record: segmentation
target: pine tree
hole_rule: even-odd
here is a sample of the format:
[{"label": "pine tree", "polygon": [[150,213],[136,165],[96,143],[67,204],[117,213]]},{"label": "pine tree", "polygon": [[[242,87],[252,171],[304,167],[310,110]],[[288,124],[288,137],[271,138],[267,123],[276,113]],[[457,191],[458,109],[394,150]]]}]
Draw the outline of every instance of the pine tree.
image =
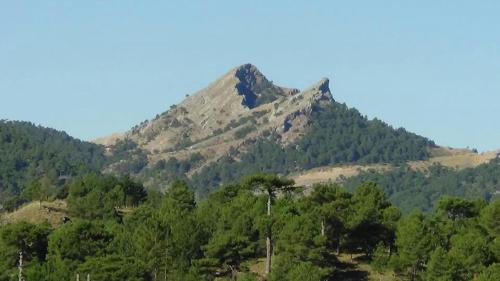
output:
[{"label": "pine tree", "polygon": [[276,196],[277,192],[287,192],[291,191],[295,189],[293,180],[269,174],[256,174],[246,178],[244,182],[249,188],[257,190],[266,194],[267,198],[267,216],[269,220],[266,232],[266,265],[265,272],[267,276],[270,273],[271,269],[272,243],[271,211],[272,201]]}]

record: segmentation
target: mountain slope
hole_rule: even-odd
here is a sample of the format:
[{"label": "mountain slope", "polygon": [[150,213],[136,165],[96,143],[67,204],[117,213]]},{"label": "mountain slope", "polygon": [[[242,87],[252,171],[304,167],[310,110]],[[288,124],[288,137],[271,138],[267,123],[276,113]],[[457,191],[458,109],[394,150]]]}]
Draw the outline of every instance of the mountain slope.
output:
[{"label": "mountain slope", "polygon": [[403,211],[408,213],[414,209],[419,209],[425,211],[432,210],[435,206],[437,200],[444,195],[461,197],[462,198],[482,198],[488,201],[500,197],[500,158],[495,158],[490,161],[479,166],[462,169],[455,169],[438,164],[431,165],[425,170],[416,170],[404,165],[387,171],[366,170],[361,172],[357,175],[343,180],[342,183],[348,188],[353,189],[360,183],[369,181],[377,183],[384,191],[393,203],[399,206]]},{"label": "mountain slope", "polygon": [[376,163],[405,163],[406,161],[427,159],[434,144],[426,139],[408,132],[403,129],[394,129],[388,125],[378,120],[369,120],[357,111],[344,105],[334,102],[322,108],[314,108],[306,123],[303,136],[288,144],[281,143],[279,134],[273,134],[256,140],[243,150],[237,150],[202,169],[193,176],[194,185],[201,189],[204,195],[214,186],[236,180],[245,174],[257,172],[264,172],[286,174],[307,170],[317,167],[344,164],[360,164],[364,165]]},{"label": "mountain slope", "polygon": [[328,80],[324,79],[299,94],[299,90],[275,86],[260,73],[255,66],[247,64],[233,69],[211,84],[163,113],[158,115],[153,119],[139,124],[124,134],[109,138],[103,138],[95,142],[107,145],[114,144],[119,139],[127,139],[133,141],[142,149],[150,153],[151,162],[174,157],[185,160],[190,154],[198,152],[208,159],[218,159],[226,153],[230,146],[238,147],[244,145],[245,140],[256,137],[269,130],[277,132],[288,142],[292,141],[297,135],[297,131],[289,131],[290,127],[294,125],[295,129],[299,129],[302,115],[310,112],[312,105],[333,101],[328,85]]},{"label": "mountain slope", "polygon": [[20,193],[28,181],[45,176],[50,178],[55,185],[61,179],[88,172],[101,170],[105,160],[103,148],[95,144],[81,141],[73,138],[63,132],[39,126],[26,122],[1,120],[0,125],[0,204],[8,197]]},{"label": "mountain slope", "polygon": [[[249,173],[262,172],[277,173],[293,177],[299,185],[310,186],[319,182],[341,181],[351,176],[345,183],[373,180],[384,186],[395,203],[407,206],[428,209],[432,206],[432,198],[423,199],[413,205],[409,202],[425,191],[421,186],[429,186],[436,198],[444,194],[457,194],[471,197],[474,193],[487,199],[498,189],[494,178],[477,186],[476,179],[484,175],[482,166],[475,169],[468,169],[462,183],[456,185],[456,191],[447,183],[440,189],[419,180],[425,177],[430,182],[443,180],[434,171],[444,171],[453,177],[458,170],[476,167],[498,157],[498,152],[479,154],[469,150],[439,147],[429,140],[400,128],[396,129],[377,119],[370,120],[355,109],[334,100],[329,85],[329,79],[323,78],[303,91],[274,85],[255,66],[247,64],[233,69],[203,89],[153,119],[135,126],[128,132],[113,135],[99,140],[106,147],[77,140],[64,133],[25,122],[0,121],[0,205],[8,198],[19,194],[29,181],[47,177],[54,186],[60,185],[68,178],[89,172],[102,171],[106,173],[129,174],[141,181],[148,187],[164,189],[175,179],[186,180],[202,198],[219,185],[234,181]],[[435,170],[436,162],[451,169]],[[400,187],[387,184],[387,177]]]},{"label": "mountain slope", "polygon": [[[444,147],[436,147],[431,149],[430,156],[427,160],[410,161],[405,163],[411,170],[426,173],[432,166],[439,165],[453,169],[460,170],[477,167],[484,164],[487,164],[494,159],[500,157],[500,151],[491,151],[480,153],[467,149],[456,149]],[[386,163],[384,164],[360,164],[354,165],[346,164],[330,166],[324,166],[295,173],[291,175],[298,185],[307,186],[311,186],[317,183],[334,182],[339,182],[343,178],[356,176],[364,171],[370,171],[382,173],[392,171],[399,166]]]},{"label": "mountain slope", "polygon": [[379,120],[369,120],[357,111],[335,101],[330,91],[328,79],[323,78],[305,90],[281,87],[273,84],[254,65],[246,64],[233,69],[203,89],[151,120],[139,124],[126,133],[100,139],[96,142],[107,145],[109,153],[117,159],[105,170],[109,172],[131,172],[141,177],[148,186],[164,185],[174,178],[190,179],[201,188],[209,188],[236,179],[244,173],[259,171],[289,173],[321,166],[344,163],[380,163],[427,159],[434,142],[401,129],[395,129]]}]

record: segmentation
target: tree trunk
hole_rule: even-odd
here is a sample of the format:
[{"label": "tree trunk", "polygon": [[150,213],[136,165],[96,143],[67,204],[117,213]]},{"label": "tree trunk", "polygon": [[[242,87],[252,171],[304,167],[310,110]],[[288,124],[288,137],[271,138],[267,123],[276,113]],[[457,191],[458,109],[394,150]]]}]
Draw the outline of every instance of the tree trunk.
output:
[{"label": "tree trunk", "polygon": [[271,216],[271,195],[269,192],[268,196],[267,209],[267,215],[270,216]]},{"label": "tree trunk", "polygon": [[272,247],[271,238],[269,235],[266,239],[266,265],[265,272],[267,276],[270,272],[271,268],[271,263]]},{"label": "tree trunk", "polygon": [[325,235],[325,221],[326,220],[322,219],[321,224],[321,236],[324,237]]},{"label": "tree trunk", "polygon": [[[272,250],[271,231],[271,227],[269,224],[268,228],[269,227],[266,239],[266,265],[265,272],[266,276],[270,273],[271,269],[271,260]],[[267,209],[267,214],[270,219],[271,213],[271,195],[269,192],[268,196]]]},{"label": "tree trunk", "polygon": [[18,279],[19,281],[23,281],[25,280],[23,274],[23,256],[22,252],[19,252],[19,260],[18,271],[19,269],[18,275]]}]

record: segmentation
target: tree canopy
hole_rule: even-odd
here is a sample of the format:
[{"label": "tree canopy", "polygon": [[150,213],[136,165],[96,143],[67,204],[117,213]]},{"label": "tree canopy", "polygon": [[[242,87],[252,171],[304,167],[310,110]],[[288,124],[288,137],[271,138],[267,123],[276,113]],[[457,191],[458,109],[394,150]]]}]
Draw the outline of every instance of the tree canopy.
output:
[{"label": "tree canopy", "polygon": [[[74,279],[78,274],[83,281],[89,273],[91,280],[103,281],[216,280],[258,280],[265,277],[269,280],[337,280],[346,265],[339,259],[339,255],[352,254],[370,263],[377,272],[389,271],[404,280],[497,280],[500,249],[498,223],[499,201],[445,197],[439,200],[434,211],[427,214],[417,211],[404,216],[375,183],[367,182],[357,186],[351,193],[338,184],[318,184],[305,195],[299,192],[285,192],[293,188],[293,181],[273,174],[256,174],[220,188],[205,198],[197,201],[193,189],[183,181],[177,181],[163,194],[146,194],[141,184],[126,177],[89,174],[72,179],[67,200],[70,220],[55,229],[46,223],[36,225],[24,222],[0,225],[0,281],[10,281],[17,278],[17,261],[20,251],[24,258],[24,273],[26,280],[56,281]],[[271,270],[266,274],[264,261],[270,253],[272,257]],[[128,212],[120,211],[127,206]]]},{"label": "tree canopy", "polygon": [[82,141],[71,137],[64,132],[38,126],[28,122],[0,120],[0,204],[5,203],[9,198],[15,206],[21,201],[13,196],[19,195],[29,182],[37,181],[43,177],[51,182],[51,184],[61,186],[67,178],[87,173],[100,171],[105,162],[104,149],[98,145]]}]

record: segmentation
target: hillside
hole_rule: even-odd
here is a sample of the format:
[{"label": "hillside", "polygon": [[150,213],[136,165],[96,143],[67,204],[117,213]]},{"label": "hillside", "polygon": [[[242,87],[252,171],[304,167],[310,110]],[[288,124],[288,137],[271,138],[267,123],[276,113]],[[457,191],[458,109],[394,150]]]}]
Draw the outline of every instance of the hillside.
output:
[{"label": "hillside", "polygon": [[[67,179],[90,172],[101,172],[120,175],[130,175],[149,188],[165,190],[176,178],[188,182],[196,191],[198,198],[205,197],[218,186],[239,180],[242,176],[257,172],[277,173],[290,176],[300,185],[306,186],[326,182],[341,182],[349,178],[366,179],[365,175],[372,173],[388,175],[404,169],[427,176],[432,175],[428,172],[437,164],[458,170],[477,167],[497,157],[499,152],[477,153],[470,150],[439,147],[430,140],[399,128],[394,128],[378,119],[369,119],[357,110],[335,100],[332,94],[329,79],[323,78],[304,90],[278,86],[268,79],[253,65],[247,64],[234,68],[206,87],[152,119],[137,125],[127,132],[110,135],[95,141],[104,146],[79,141],[62,132],[23,122],[2,121],[0,152],[3,156],[0,177],[0,204],[9,199],[6,205],[10,209],[30,199],[18,196],[29,182],[43,178],[54,187],[62,186]],[[434,202],[429,199],[412,206],[427,210]],[[489,184],[479,189],[477,195],[483,196],[495,188]],[[391,198],[406,210],[408,198],[395,199],[391,192]],[[435,196],[456,193],[441,190]],[[53,196],[59,192],[56,188],[49,193]],[[411,190],[415,187],[404,186]]]},{"label": "hillside", "polygon": [[[206,198],[196,202],[194,191],[183,182],[175,182],[165,194],[146,195],[142,185],[129,179],[94,174],[79,177],[72,182],[65,205],[56,201],[54,211],[71,214],[71,220],[61,225],[39,222],[48,217],[44,207],[51,207],[44,202],[41,210],[36,202],[7,215],[8,224],[0,224],[0,281],[9,281],[18,278],[18,254],[23,253],[23,274],[26,280],[55,281],[72,279],[79,274],[100,281],[122,281],[180,280],[193,281],[267,281],[387,280],[438,280],[442,279],[462,281],[475,280],[498,280],[500,255],[498,249],[500,201],[468,200],[461,198],[441,197],[436,210],[426,215],[420,212],[403,215],[399,208],[390,202],[382,190],[372,183],[363,183],[350,192],[337,185],[329,184],[318,186],[307,196],[300,196],[301,189],[295,189],[290,179],[270,174],[255,174],[235,183],[221,187]],[[117,206],[134,206],[126,212],[117,212]]]},{"label": "hillside", "polygon": [[353,189],[362,182],[373,182],[383,189],[391,201],[407,213],[415,209],[426,211],[434,210],[437,200],[444,195],[473,199],[480,198],[489,201],[500,198],[500,158],[497,158],[477,166],[461,169],[455,169],[439,164],[435,164],[428,166],[425,170],[412,168],[410,165],[403,165],[386,171],[366,169],[353,176],[341,178],[339,182],[343,184],[346,188]]},{"label": "hillside", "polygon": [[500,177],[499,152],[478,153],[470,150],[439,147],[429,139],[389,125],[378,119],[369,119],[358,111],[334,100],[326,78],[303,91],[276,86],[250,64],[232,70],[210,85],[169,110],[127,131],[98,140],[103,146],[79,141],[62,132],[22,122],[2,122],[0,138],[2,194],[10,207],[24,205],[0,216],[0,281],[16,279],[19,253],[23,253],[25,280],[59,281],[89,274],[93,280],[218,280],[312,280],[436,280],[444,276],[446,280],[498,280],[482,278],[499,273],[498,232]]},{"label": "hillside", "polygon": [[169,110],[158,115],[153,119],[135,126],[129,131],[124,134],[104,138],[95,142],[109,145],[118,139],[129,139],[135,142],[143,149],[152,153],[159,158],[183,155],[202,150],[208,156],[212,157],[224,153],[220,150],[213,155],[209,154],[210,147],[215,150],[222,143],[240,144],[244,139],[233,136],[234,132],[239,128],[250,125],[261,125],[260,130],[271,129],[286,132],[285,123],[291,119],[289,115],[294,113],[300,116],[300,111],[307,112],[312,105],[324,100],[332,100],[328,87],[328,79],[323,79],[309,89],[300,93],[301,98],[292,99],[299,94],[299,90],[285,88],[273,85],[254,65],[246,64],[233,69],[203,89],[192,95],[188,95],[184,101],[177,105],[172,106]]},{"label": "hillside", "polygon": [[53,185],[58,185],[70,177],[92,171],[99,171],[105,163],[104,151],[100,146],[73,138],[63,132],[26,122],[1,120],[0,125],[0,205],[8,198],[19,194],[28,182],[43,177],[48,177]]},{"label": "hillside", "polygon": [[26,222],[34,224],[39,224],[47,221],[53,226],[59,226],[63,223],[63,219],[67,216],[66,209],[66,202],[61,200],[57,200],[53,202],[31,202],[21,207],[17,210],[0,216],[0,224],[9,224],[22,222]]},{"label": "hillside", "polygon": [[180,160],[188,159],[192,154],[201,154],[204,163],[215,161],[227,154],[231,148],[240,149],[246,147],[248,142],[270,132],[279,134],[283,143],[291,143],[303,133],[307,118],[314,106],[323,106],[333,101],[328,85],[328,79],[322,79],[311,87],[302,91],[276,86],[271,82],[253,65],[247,64],[233,69],[203,89],[188,97],[181,103],[173,106],[167,111],[157,115],[154,119],[147,121],[135,126],[128,132],[98,139],[97,143],[107,145],[112,151],[119,140],[131,141],[136,144],[144,153],[148,154],[148,161],[150,165],[162,160],[173,158]]},{"label": "hillside", "polygon": [[456,196],[468,198],[482,198],[488,201],[498,197],[500,193],[500,174],[499,155],[498,151],[479,153],[465,149],[457,149],[438,147],[431,150],[431,156],[428,160],[416,161],[410,161],[405,163],[395,164],[343,165],[321,167],[295,173],[291,175],[297,184],[306,187],[306,193],[310,192],[315,184],[326,183],[338,183],[351,189],[363,182],[373,182],[379,185],[389,197],[390,200],[405,212],[409,212],[415,209],[426,211],[432,210],[435,206],[437,199],[445,195]]},{"label": "hillside", "polygon": [[[479,197],[489,200],[497,188],[493,179],[478,186],[478,180],[483,174],[483,167],[498,156],[498,151],[480,153],[467,149],[440,147],[430,140],[407,131],[402,128],[394,128],[378,119],[369,119],[357,110],[335,100],[330,89],[329,80],[325,78],[305,90],[276,86],[253,65],[247,64],[233,69],[209,85],[168,110],[122,134],[116,134],[97,141],[107,146],[110,164],[104,170],[109,173],[133,175],[148,187],[166,189],[173,180],[180,179],[189,183],[196,191],[198,198],[204,198],[220,185],[236,181],[248,174],[259,172],[276,173],[292,177],[298,185],[311,186],[318,183],[331,182],[343,183],[351,187],[365,181],[371,180],[379,184],[389,194],[391,201],[407,212],[414,208],[428,211],[433,208],[436,198],[445,195]],[[466,173],[462,183],[445,182],[435,167],[450,177]]]},{"label": "hillside", "polygon": [[323,78],[305,90],[276,86],[253,65],[245,64],[231,70],[205,88],[187,97],[184,101],[152,119],[135,126],[127,132],[102,138],[95,142],[105,145],[112,161],[105,171],[113,173],[132,173],[144,181],[147,186],[163,186],[175,178],[190,180],[199,190],[199,194],[206,194],[208,190],[224,182],[232,181],[247,173],[261,171],[288,174],[328,165],[384,163],[402,162],[427,159],[435,143],[425,138],[408,132],[401,128],[396,129],[377,119],[369,120],[356,110],[334,100],[329,85],[329,79]]},{"label": "hillside", "polygon": [[[430,150],[430,156],[427,160],[411,161],[406,163],[412,170],[424,172],[428,171],[431,166],[438,165],[454,169],[461,170],[468,168],[474,168],[483,164],[486,164],[500,155],[500,151],[492,151],[479,153],[466,149],[457,149],[442,147],[437,147]],[[356,176],[362,172],[366,171],[387,172],[398,168],[398,165],[388,164],[378,164],[354,165],[346,164],[348,165],[325,166],[312,169],[291,174],[297,184],[305,186],[312,186],[313,184],[331,182],[339,182],[343,178]]]}]

